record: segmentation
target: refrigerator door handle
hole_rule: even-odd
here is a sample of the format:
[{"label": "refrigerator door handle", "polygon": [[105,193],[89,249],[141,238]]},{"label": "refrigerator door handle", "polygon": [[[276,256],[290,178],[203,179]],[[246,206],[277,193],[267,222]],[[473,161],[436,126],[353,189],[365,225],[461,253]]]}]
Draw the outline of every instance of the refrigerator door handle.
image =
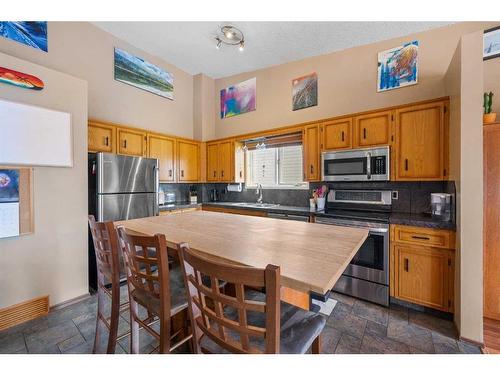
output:
[{"label": "refrigerator door handle", "polygon": [[154,215],[157,216],[159,215],[159,169],[157,165],[156,165],[152,168],[154,168],[155,188],[154,208]]}]

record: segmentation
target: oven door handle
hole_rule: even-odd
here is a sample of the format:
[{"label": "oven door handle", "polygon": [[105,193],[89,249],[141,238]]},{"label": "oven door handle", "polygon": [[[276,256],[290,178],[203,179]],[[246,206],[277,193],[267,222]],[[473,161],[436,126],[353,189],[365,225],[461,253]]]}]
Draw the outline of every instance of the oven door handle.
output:
[{"label": "oven door handle", "polygon": [[367,225],[357,225],[352,223],[348,223],[341,221],[335,221],[326,219],[322,219],[319,217],[317,217],[315,222],[319,224],[333,225],[337,226],[350,227],[358,228],[367,229],[371,232],[376,233],[388,233],[389,229],[385,227],[375,227]]},{"label": "oven door handle", "polygon": [[370,180],[371,178],[371,152],[368,152],[367,155],[367,179]]}]

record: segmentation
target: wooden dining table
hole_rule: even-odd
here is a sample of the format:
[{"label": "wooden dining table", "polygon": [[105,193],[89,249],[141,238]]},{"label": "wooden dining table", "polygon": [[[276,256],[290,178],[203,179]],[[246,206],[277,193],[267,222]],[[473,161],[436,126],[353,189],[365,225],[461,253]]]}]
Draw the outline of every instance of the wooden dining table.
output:
[{"label": "wooden dining table", "polygon": [[169,248],[175,249],[179,243],[187,243],[191,249],[212,259],[233,264],[264,268],[269,264],[280,266],[281,276],[281,299],[304,309],[311,309],[311,294],[327,296],[330,291],[354,256],[368,236],[368,229],[363,229],[250,216],[204,211],[192,211],[183,213],[143,218],[116,222],[117,226],[121,225],[128,231],[135,234],[146,235],[164,234]]}]

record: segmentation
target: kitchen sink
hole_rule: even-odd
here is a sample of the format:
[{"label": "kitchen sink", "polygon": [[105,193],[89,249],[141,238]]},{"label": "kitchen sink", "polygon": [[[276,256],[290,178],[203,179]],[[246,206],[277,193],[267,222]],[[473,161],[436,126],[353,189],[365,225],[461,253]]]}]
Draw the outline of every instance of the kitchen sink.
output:
[{"label": "kitchen sink", "polygon": [[278,207],[279,205],[280,204],[264,203],[251,203],[243,202],[239,202],[237,203],[232,203],[231,205],[243,207],[247,207],[264,208],[269,208]]}]

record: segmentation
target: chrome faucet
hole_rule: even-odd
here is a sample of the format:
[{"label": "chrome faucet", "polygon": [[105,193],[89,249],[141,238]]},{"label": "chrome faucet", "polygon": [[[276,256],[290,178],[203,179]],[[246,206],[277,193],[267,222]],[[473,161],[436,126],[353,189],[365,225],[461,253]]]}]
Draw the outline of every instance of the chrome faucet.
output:
[{"label": "chrome faucet", "polygon": [[256,194],[256,195],[260,195],[259,196],[257,200],[257,203],[261,204],[263,199],[262,190],[262,185],[260,183],[257,185]]}]

